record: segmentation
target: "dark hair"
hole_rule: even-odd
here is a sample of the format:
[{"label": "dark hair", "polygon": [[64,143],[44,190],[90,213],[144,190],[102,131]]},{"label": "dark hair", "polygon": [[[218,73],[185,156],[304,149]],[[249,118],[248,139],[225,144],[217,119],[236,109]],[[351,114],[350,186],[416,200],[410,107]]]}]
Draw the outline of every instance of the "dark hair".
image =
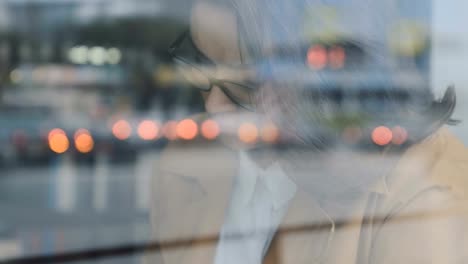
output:
[{"label": "dark hair", "polygon": [[[311,96],[304,98],[303,87],[304,72],[295,72],[297,66],[304,64],[302,19],[304,15],[304,10],[310,5],[310,1],[304,0],[292,0],[288,1],[278,0],[208,0],[232,9],[237,14],[240,38],[249,55],[262,67],[261,72],[268,71],[270,85],[260,91],[257,101],[260,106],[273,117],[283,116],[282,120],[275,120],[281,123],[283,128],[293,128],[292,133],[298,134],[302,141],[307,143],[310,128],[302,124],[313,124],[322,120],[329,101],[324,93],[320,93],[327,84],[319,85],[318,92]],[[429,78],[423,77],[423,85],[417,85],[422,99],[415,102],[406,109],[400,109],[409,120],[414,123],[414,128],[410,133],[413,142],[417,142],[432,134],[444,124],[454,125],[459,122],[451,118],[456,104],[456,96],[454,86],[449,87],[441,99],[436,99],[429,86]],[[359,41],[376,64],[381,66],[384,71],[391,71],[390,68],[386,68],[391,56],[385,47],[385,43],[380,43],[378,36],[370,36]],[[372,18],[368,18],[376,32],[385,24],[381,14],[374,10]],[[371,1],[365,0],[352,0],[353,4],[349,6],[355,9],[371,9],[375,7]],[[287,46],[287,57],[283,56],[280,66],[274,56],[278,46],[283,47]],[[294,76],[288,80],[281,79],[280,71],[285,71]],[[388,89],[384,95],[388,100],[396,100],[392,95],[392,91]],[[310,71],[307,75],[316,75],[317,79],[322,79],[321,73]],[[391,13],[385,16],[392,18]],[[302,122],[298,119],[303,118]]]},{"label": "dark hair", "polygon": [[451,125],[455,125],[459,123],[459,120],[451,119],[456,106],[456,94],[454,86],[451,86],[446,89],[444,94],[441,99],[435,99],[434,97],[432,102],[427,109],[421,113],[422,126],[421,131],[421,139],[425,138],[430,135],[438,129],[445,124]]}]

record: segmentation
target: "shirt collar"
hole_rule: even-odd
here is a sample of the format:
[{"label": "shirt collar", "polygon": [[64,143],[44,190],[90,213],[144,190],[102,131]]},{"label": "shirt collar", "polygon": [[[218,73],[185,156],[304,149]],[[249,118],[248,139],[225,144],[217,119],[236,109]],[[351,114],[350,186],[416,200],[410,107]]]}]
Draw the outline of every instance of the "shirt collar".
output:
[{"label": "shirt collar", "polygon": [[377,181],[375,185],[370,188],[370,192],[373,193],[384,195],[387,195],[389,192],[388,187],[386,182],[386,178],[387,177],[383,176],[381,177],[380,177],[378,181]]},{"label": "shirt collar", "polygon": [[241,203],[245,206],[251,202],[254,196],[256,184],[261,180],[266,187],[270,196],[275,210],[279,209],[286,205],[296,194],[297,188],[296,184],[286,176],[278,162],[274,163],[265,169],[260,167],[248,157],[247,153],[241,151],[240,156],[240,167],[238,183],[237,187],[241,193]]}]

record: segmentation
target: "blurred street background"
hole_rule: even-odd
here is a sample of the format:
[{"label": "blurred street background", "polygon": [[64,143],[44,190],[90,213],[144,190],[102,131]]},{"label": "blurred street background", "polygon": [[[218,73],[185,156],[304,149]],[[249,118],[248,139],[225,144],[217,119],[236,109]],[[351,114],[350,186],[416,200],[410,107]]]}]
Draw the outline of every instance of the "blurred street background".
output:
[{"label": "blurred street background", "polygon": [[[150,238],[149,216],[150,198],[150,183],[154,165],[162,148],[171,140],[171,135],[177,132],[175,121],[203,110],[200,95],[177,81],[166,52],[168,45],[184,28],[186,22],[189,0],[2,0],[0,4],[0,261],[20,257],[42,255],[147,242]],[[447,87],[453,84],[456,88],[458,102],[454,117],[463,122],[450,129],[468,145],[468,39],[467,16],[468,2],[453,0],[433,0],[432,7],[431,61],[430,81],[436,95],[441,96]],[[102,259],[91,263],[141,263],[139,254],[113,259]]]}]

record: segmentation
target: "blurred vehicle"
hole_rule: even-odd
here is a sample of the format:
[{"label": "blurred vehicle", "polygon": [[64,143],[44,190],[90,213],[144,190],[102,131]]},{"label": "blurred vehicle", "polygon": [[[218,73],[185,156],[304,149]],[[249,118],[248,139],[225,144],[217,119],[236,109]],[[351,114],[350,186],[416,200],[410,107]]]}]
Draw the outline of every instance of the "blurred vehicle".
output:
[{"label": "blurred vehicle", "polygon": [[[311,143],[315,147],[330,147],[340,143],[367,150],[378,150],[387,145],[392,144],[398,147],[407,145],[418,136],[410,133],[417,130],[417,125],[412,123],[411,116],[415,112],[431,105],[433,99],[428,80],[428,73],[424,64],[401,62],[398,54],[392,59],[381,61],[375,55],[372,48],[352,39],[341,39],[328,42],[314,42],[304,44],[300,51],[305,63],[302,67],[289,63],[293,49],[289,47],[280,47],[275,50],[274,65],[279,68],[273,71],[261,64],[258,70],[263,82],[278,81],[282,84],[290,84],[291,89],[299,89],[300,96],[296,105],[302,114],[294,116],[292,122]],[[429,53],[427,49],[412,59],[423,61],[428,59]],[[317,110],[321,112],[325,118],[320,120],[314,120]],[[294,144],[291,139],[281,138],[281,144]],[[414,120],[422,118],[418,116]]]},{"label": "blurred vehicle", "polygon": [[0,132],[1,164],[4,166],[18,165],[24,163],[45,163],[55,154],[49,149],[47,136],[50,130],[56,126],[52,109],[48,107],[34,106],[2,105],[0,108],[0,124],[1,128]]}]

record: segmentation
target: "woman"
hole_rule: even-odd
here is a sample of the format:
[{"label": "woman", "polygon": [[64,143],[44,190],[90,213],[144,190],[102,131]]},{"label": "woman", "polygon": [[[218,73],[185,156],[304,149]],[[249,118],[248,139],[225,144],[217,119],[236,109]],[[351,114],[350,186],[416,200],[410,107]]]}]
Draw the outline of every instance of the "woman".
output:
[{"label": "woman", "polygon": [[[183,70],[192,69],[192,74],[187,76],[198,88],[205,89],[204,95],[207,112],[225,119],[228,113],[252,111],[281,125],[282,130],[299,148],[288,148],[270,155],[266,165],[255,155],[217,142],[200,147],[189,142],[170,147],[163,153],[154,178],[152,221],[155,241],[161,244],[161,249],[153,257],[152,263],[388,263],[465,263],[468,259],[464,250],[467,244],[465,211],[463,205],[467,185],[468,154],[464,146],[441,126],[450,120],[455,98],[451,89],[441,102],[430,103],[424,101],[408,110],[421,122],[414,131],[414,144],[401,154],[390,154],[385,149],[380,155],[369,155],[341,146],[318,152],[310,124],[320,124],[328,101],[319,94],[315,104],[303,99],[299,73],[292,81],[274,77],[291,70],[304,61],[300,46],[302,31],[299,17],[306,3],[301,1],[224,1],[196,1],[193,8],[190,31],[178,38],[169,50]],[[274,56],[279,42],[287,48],[287,67],[276,63]],[[187,44],[196,49],[191,60],[177,52],[188,50],[180,47]],[[221,65],[243,70],[232,75],[220,70]],[[432,109],[429,119],[428,110],[422,111],[416,109]],[[258,70],[250,70],[253,64]]]}]

